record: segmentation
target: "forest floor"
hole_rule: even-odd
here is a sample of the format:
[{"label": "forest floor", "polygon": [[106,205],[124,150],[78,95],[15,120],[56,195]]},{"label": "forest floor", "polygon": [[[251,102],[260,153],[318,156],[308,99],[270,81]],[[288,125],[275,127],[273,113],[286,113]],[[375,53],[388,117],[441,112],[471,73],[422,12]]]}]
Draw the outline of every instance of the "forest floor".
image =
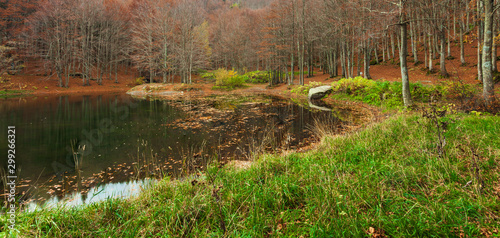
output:
[{"label": "forest floor", "polygon": [[[42,76],[36,66],[28,65],[25,71],[16,75],[10,75],[4,74],[0,79],[0,91],[9,92],[14,94],[27,93],[38,95],[53,94],[100,94],[108,92],[124,92],[135,86],[134,82],[138,75],[130,70],[126,73],[120,73],[118,76],[118,83],[114,83],[114,80],[103,79],[103,85],[98,85],[95,81],[91,81],[91,86],[82,86],[82,78],[71,77],[68,88],[57,87],[58,81],[56,76]],[[413,56],[411,53],[408,58],[409,64],[409,72],[410,82],[419,82],[423,84],[431,84],[435,85],[445,81],[460,81],[467,84],[478,84],[476,63],[477,51],[473,44],[467,44],[465,50],[465,57],[468,64],[462,67],[459,57],[459,48],[458,43],[452,43],[451,50],[451,54],[454,58],[446,61],[447,70],[450,76],[447,78],[440,77],[439,70],[438,59],[432,60],[435,64],[434,68],[435,72],[431,74],[422,62],[416,66],[413,62]],[[401,75],[399,64],[397,60],[395,61],[386,61],[370,67],[370,74],[374,80],[389,81],[400,81]],[[248,88],[232,90],[233,93],[248,92],[276,93],[286,91],[290,87],[287,85],[283,84],[273,88],[269,92],[267,89],[267,84],[256,85],[250,83]],[[194,75],[193,80],[196,90],[209,94],[227,93],[227,91],[212,90],[213,83]],[[328,74],[323,74],[319,68],[314,68],[314,77],[305,77],[305,84],[312,82],[321,82],[327,84],[339,79],[341,77],[330,78]],[[183,90],[176,85],[181,82],[177,78],[174,85],[166,86],[166,90]],[[424,55],[422,51],[418,55],[420,61],[424,60]],[[295,81],[298,82],[298,76],[295,76]],[[378,57],[382,58],[380,52]]]}]

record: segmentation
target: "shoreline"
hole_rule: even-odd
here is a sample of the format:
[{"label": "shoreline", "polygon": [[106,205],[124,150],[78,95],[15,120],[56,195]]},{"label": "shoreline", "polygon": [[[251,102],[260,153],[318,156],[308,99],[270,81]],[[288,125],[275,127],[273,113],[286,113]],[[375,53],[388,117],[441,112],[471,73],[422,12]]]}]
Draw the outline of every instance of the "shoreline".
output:
[{"label": "shoreline", "polygon": [[[500,193],[499,172],[500,144],[494,140],[500,129],[499,117],[489,114],[458,112],[451,108],[443,119],[450,122],[444,134],[446,138],[446,154],[442,156],[436,146],[437,134],[434,121],[421,115],[419,109],[402,110],[400,106],[392,107],[364,103],[351,95],[332,95],[323,100],[338,105],[353,106],[368,113],[364,124],[337,135],[324,131],[319,140],[307,150],[284,151],[280,153],[262,154],[250,162],[212,163],[200,175],[208,179],[188,179],[171,181],[168,176],[134,198],[110,199],[79,209],[42,209],[36,212],[18,215],[17,230],[33,236],[127,236],[134,234],[169,236],[184,233],[187,229],[195,236],[211,235],[258,236],[272,231],[277,235],[298,237],[309,233],[316,226],[315,236],[366,236],[370,230],[396,237],[408,233],[421,235],[454,236],[463,222],[470,222],[470,235],[498,234],[492,214],[499,215],[495,205]],[[214,94],[231,96],[257,93],[289,98],[299,105],[307,99],[305,94],[276,89],[245,88],[232,91],[198,91],[162,97],[179,100],[201,98]],[[481,179],[486,186],[482,186],[470,171],[470,166],[481,168]],[[446,220],[447,229],[434,225],[434,220]],[[158,85],[164,90],[172,90],[176,85]],[[450,101],[442,100],[439,104],[450,106]],[[0,218],[0,227],[8,224]],[[228,225],[221,230],[220,222]],[[428,105],[422,100],[418,106]],[[52,230],[53,224],[61,228]],[[146,220],[152,225],[144,226]]]},{"label": "shoreline", "polygon": [[[227,222],[227,232],[236,236],[251,234],[258,236],[271,230],[278,234],[297,237],[310,233],[311,228],[317,227],[316,236],[341,236],[347,233],[354,237],[366,236],[369,230],[376,230],[395,237],[410,232],[421,236],[433,235],[450,236],[461,232],[455,228],[472,219],[477,222],[471,223],[470,235],[498,234],[492,214],[497,214],[495,202],[499,195],[494,192],[500,184],[494,180],[498,175],[497,166],[480,172],[488,185],[481,197],[476,190],[477,181],[467,188],[468,173],[455,165],[467,163],[468,158],[456,147],[464,144],[464,134],[479,146],[484,145],[500,130],[497,116],[455,115],[462,119],[454,123],[447,134],[448,152],[447,158],[437,159],[437,151],[433,148],[422,154],[422,149],[435,142],[433,127],[420,127],[422,123],[427,124],[428,120],[413,113],[393,115],[387,120],[344,135],[324,138],[315,149],[302,153],[293,152],[285,154],[263,155],[245,169],[229,166],[212,165],[203,174],[209,179],[162,180],[135,198],[125,199],[111,199],[80,209],[43,209],[30,213],[18,214],[17,230],[35,236],[126,236],[130,234],[153,234],[166,236],[183,233],[188,228],[194,236],[208,233],[221,236],[227,234],[220,226],[220,221]],[[477,153],[485,157],[490,153],[500,155],[500,144],[494,143],[492,148],[479,149]],[[437,219],[445,219],[448,225],[446,229],[428,222]],[[482,159],[477,162],[490,167],[495,164]],[[498,157],[490,155],[490,160],[498,161]],[[143,226],[146,221],[152,221],[151,226]],[[480,133],[486,138],[471,136]],[[186,215],[189,223],[182,225]],[[475,210],[463,213],[464,208]],[[448,169],[442,172],[443,163]],[[0,226],[7,224],[0,219]],[[59,229],[50,229],[55,224]],[[401,154],[405,154],[405,159],[401,159]],[[223,208],[223,215],[218,215]]]}]

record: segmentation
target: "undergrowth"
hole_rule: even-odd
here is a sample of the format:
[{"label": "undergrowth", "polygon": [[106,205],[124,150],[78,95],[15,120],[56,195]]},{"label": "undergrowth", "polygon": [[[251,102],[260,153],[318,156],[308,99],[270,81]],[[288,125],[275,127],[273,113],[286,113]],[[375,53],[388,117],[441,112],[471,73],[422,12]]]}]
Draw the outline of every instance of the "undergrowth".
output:
[{"label": "undergrowth", "polygon": [[[421,104],[425,104],[437,101],[448,103],[455,103],[459,106],[461,110],[468,112],[473,111],[486,111],[495,114],[500,110],[500,103],[495,102],[491,105],[485,106],[484,102],[480,99],[481,88],[477,85],[466,84],[455,81],[445,81],[437,85],[424,85],[420,83],[410,83],[411,96],[414,103]],[[332,97],[339,99],[349,99],[363,102],[388,109],[397,109],[403,107],[402,94],[402,82],[377,81],[366,79],[362,77],[356,77],[354,78],[346,78],[336,81],[331,84],[333,90]],[[309,89],[315,87],[323,85],[317,82],[312,82],[307,85],[295,87],[291,92],[307,95]]]},{"label": "undergrowth", "polygon": [[324,84],[320,82],[315,82],[313,81],[308,84],[302,85],[297,86],[292,89],[291,90],[292,93],[303,94],[303,95],[307,95],[310,89],[315,87],[324,86]]},{"label": "undergrowth", "polygon": [[270,74],[266,71],[251,71],[244,74],[240,74],[234,70],[219,69],[212,72],[208,72],[201,74],[201,77],[207,79],[215,79],[215,88],[233,88],[242,87],[246,83],[260,84],[261,83],[269,83]]}]

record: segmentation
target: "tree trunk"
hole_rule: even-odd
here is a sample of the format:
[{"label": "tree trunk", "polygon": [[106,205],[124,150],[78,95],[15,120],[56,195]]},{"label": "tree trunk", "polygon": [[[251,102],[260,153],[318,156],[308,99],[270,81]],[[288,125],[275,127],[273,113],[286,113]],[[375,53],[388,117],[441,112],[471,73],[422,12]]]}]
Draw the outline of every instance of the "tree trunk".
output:
[{"label": "tree trunk", "polygon": [[346,78],[347,76],[346,61],[345,50],[345,46],[341,46],[340,58],[341,64],[342,78]]},{"label": "tree trunk", "polygon": [[384,38],[382,46],[382,50],[383,62],[387,61],[386,60],[385,54],[386,50],[385,52],[386,43]]},{"label": "tree trunk", "polygon": [[440,35],[439,34],[435,34],[434,41],[433,40],[434,46],[434,51],[433,49],[434,57],[435,59],[439,59],[440,55],[440,47],[439,42],[441,41],[437,38],[440,38]]},{"label": "tree trunk", "polygon": [[484,36],[482,61],[483,81],[483,96],[486,103],[489,104],[494,98],[494,89],[492,69],[491,54],[492,45],[493,37],[492,31],[493,19],[493,4],[494,0],[483,0],[484,4]]},{"label": "tree trunk", "polygon": [[[481,46],[483,38],[483,22],[480,20],[479,20],[477,29],[478,31],[478,38],[477,45],[478,43],[477,52],[477,64],[478,76],[478,80],[481,82],[483,82],[483,70],[482,63]],[[477,1],[478,16],[482,16],[483,13],[481,9],[482,9],[482,0],[481,1]]]},{"label": "tree trunk", "polygon": [[355,44],[353,40],[352,45],[352,47],[349,51],[350,55],[351,69],[350,77],[354,77],[354,54]]},{"label": "tree trunk", "polygon": [[69,79],[70,79],[71,65],[73,64],[69,63],[68,63],[66,75],[66,79],[65,86],[67,89],[69,86]]},{"label": "tree trunk", "polygon": [[352,59],[351,55],[352,55],[351,49],[349,48],[349,44],[347,44],[346,54],[347,64],[347,74],[349,78],[352,78],[353,72],[353,63],[351,59]]},{"label": "tree trunk", "polygon": [[311,67],[310,60],[310,56],[309,49],[307,50],[308,52],[308,57],[306,63],[307,61],[307,71],[308,69],[307,74],[307,78],[311,77],[310,76]]},{"label": "tree trunk", "polygon": [[440,45],[441,43],[440,50],[440,66],[441,76],[444,77],[448,77],[448,74],[445,65],[445,60],[446,56],[445,55],[446,51],[445,46],[446,48],[446,41],[445,32],[447,32],[443,29],[440,33]]},{"label": "tree trunk", "polygon": [[364,53],[364,78],[369,79],[371,79],[371,76],[369,71],[370,63],[370,57],[371,53],[370,46],[370,42],[367,42],[365,46]]},{"label": "tree trunk", "polygon": [[432,42],[432,38],[433,37],[429,36],[429,63],[428,67],[430,72],[431,71],[433,70],[433,51]]},{"label": "tree trunk", "polygon": [[387,60],[388,62],[391,58],[390,49],[390,44],[388,36],[386,39],[386,48],[387,54],[386,52],[387,56]]},{"label": "tree trunk", "polygon": [[463,30],[463,26],[458,27],[461,28],[458,30],[460,30],[459,34],[460,46],[460,56],[461,64],[464,65],[466,64],[465,58],[464,47],[464,41],[463,37],[464,33]]},{"label": "tree trunk", "polygon": [[[402,80],[402,91],[404,106],[408,107],[413,104],[410,92],[410,88],[409,81],[407,63],[407,25],[404,13],[401,11],[404,9],[401,9],[400,18],[401,45],[400,52],[400,64]],[[400,2],[402,8],[404,7],[402,0]]]},{"label": "tree trunk", "polygon": [[308,77],[313,77],[314,75],[314,42],[311,42],[310,45],[308,59]]},{"label": "tree trunk", "polygon": [[115,83],[119,83],[118,80],[118,72],[117,74],[118,70],[118,62],[115,62],[114,68],[115,82]]},{"label": "tree trunk", "polygon": [[[492,39],[492,72],[496,72],[495,73],[498,71],[497,68],[497,49],[495,39]],[[493,23],[492,29],[493,33],[491,34],[494,36],[496,36],[496,22],[493,18]],[[495,16],[492,17],[494,18]]]},{"label": "tree trunk", "polygon": [[450,33],[448,30],[447,39],[447,57],[451,57],[452,56],[451,54],[450,37]]},{"label": "tree trunk", "polygon": [[391,44],[392,52],[392,57],[394,60],[395,56],[395,44],[394,35],[392,32],[390,35]]},{"label": "tree trunk", "polygon": [[492,72],[498,72],[497,63],[497,48],[495,40],[493,38],[492,45]]},{"label": "tree trunk", "polygon": [[338,48],[334,51],[333,56],[333,64],[332,62],[333,66],[333,75],[331,77],[339,76],[338,75],[338,65],[337,58],[338,60],[337,54]]},{"label": "tree trunk", "polygon": [[369,71],[370,65],[370,52],[369,48],[366,48],[364,54],[364,78],[368,79],[372,79],[372,78]]},{"label": "tree trunk", "polygon": [[[357,65],[357,74],[355,75],[360,76],[361,76],[361,69],[359,68],[361,68],[360,64],[361,66],[361,61],[362,57],[363,59],[365,58],[364,55],[364,51],[361,49],[358,50]],[[362,56],[363,54],[363,58]]]},{"label": "tree trunk", "polygon": [[331,76],[330,77],[332,76],[333,68],[332,52],[329,50],[330,51],[326,52],[326,58],[327,56],[326,63],[327,64],[326,73],[327,73]]},{"label": "tree trunk", "polygon": [[427,44],[427,39],[426,34],[424,34],[423,39],[423,43],[424,49],[423,54],[424,52],[424,68],[428,66],[428,58],[427,53],[428,49]]},{"label": "tree trunk", "polygon": [[410,23],[411,39],[411,43],[414,60],[414,63],[417,64],[419,63],[417,51],[417,44],[416,39],[417,41],[416,30],[414,24],[415,23]]},{"label": "tree trunk", "polygon": [[294,60],[293,45],[292,46],[291,62],[291,67],[290,78],[289,85],[293,85],[294,81]]},{"label": "tree trunk", "polygon": [[301,48],[300,52],[301,56],[300,61],[300,77],[299,82],[300,80],[300,85],[304,85],[304,67],[305,47],[305,8],[306,4],[305,1],[307,0],[302,0],[302,16],[301,33]]}]

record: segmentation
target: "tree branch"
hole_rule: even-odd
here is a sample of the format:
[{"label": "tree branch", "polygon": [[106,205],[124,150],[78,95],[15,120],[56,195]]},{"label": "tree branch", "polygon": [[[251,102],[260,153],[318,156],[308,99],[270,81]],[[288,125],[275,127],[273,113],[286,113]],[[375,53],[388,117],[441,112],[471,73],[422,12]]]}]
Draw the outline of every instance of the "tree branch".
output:
[{"label": "tree branch", "polygon": [[500,4],[496,4],[498,5],[494,6],[494,8],[492,12],[493,15],[500,7]]}]

